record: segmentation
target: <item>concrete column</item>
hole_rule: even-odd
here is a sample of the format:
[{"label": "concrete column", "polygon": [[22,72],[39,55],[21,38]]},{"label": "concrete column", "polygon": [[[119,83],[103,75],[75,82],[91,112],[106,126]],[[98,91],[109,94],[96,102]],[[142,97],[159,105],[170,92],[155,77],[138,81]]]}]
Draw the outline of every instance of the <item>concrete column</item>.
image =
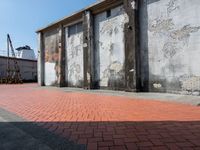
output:
[{"label": "concrete column", "polygon": [[86,11],[83,16],[83,41],[84,61],[84,87],[85,89],[89,89],[93,88],[93,82],[94,72],[93,65],[94,67],[93,58],[93,48],[94,50],[93,44],[94,40],[93,33],[93,14],[92,16],[91,11]]},{"label": "concrete column", "polygon": [[44,65],[45,61],[44,52],[45,54],[44,49],[43,35],[40,31],[38,34],[38,62],[37,69],[38,79],[38,83],[40,86],[44,86]]},{"label": "concrete column", "polygon": [[138,1],[140,0],[124,0],[124,5],[125,11],[127,14],[129,18],[129,22],[125,24],[125,73],[126,91],[139,91],[140,89],[140,60],[139,41],[139,24],[138,5]]},{"label": "concrete column", "polygon": [[59,31],[59,45],[58,43],[59,47],[59,60],[58,64],[59,68],[58,70],[59,74],[58,79],[58,86],[60,87],[64,87],[65,85],[65,34],[64,27],[61,25],[60,24]]}]

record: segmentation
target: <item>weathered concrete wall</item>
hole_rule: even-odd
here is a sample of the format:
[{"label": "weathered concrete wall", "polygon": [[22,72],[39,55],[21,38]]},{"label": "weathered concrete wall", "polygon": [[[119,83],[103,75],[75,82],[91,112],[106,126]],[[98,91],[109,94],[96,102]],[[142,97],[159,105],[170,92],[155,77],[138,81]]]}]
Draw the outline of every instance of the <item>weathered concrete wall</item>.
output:
[{"label": "weathered concrete wall", "polygon": [[65,29],[63,25],[60,25],[59,28],[59,45],[58,43],[59,47],[58,56],[59,56],[58,63],[58,86],[60,87],[64,87],[66,86],[65,75],[65,67],[66,63],[65,50],[66,50],[65,47]]},{"label": "weathered concrete wall", "polygon": [[68,33],[68,29],[70,28],[66,28],[65,32],[66,38],[66,59],[66,81],[68,84],[68,86],[77,87],[83,87],[83,82],[84,78],[83,71],[83,33],[82,31],[75,34],[69,36]]},{"label": "weathered concrete wall", "polygon": [[[36,83],[37,79],[37,61],[21,59],[17,59],[17,60],[20,70],[21,75],[23,80],[26,81],[35,81]],[[5,78],[7,75],[7,57],[0,57],[0,78]],[[11,58],[10,62],[10,66],[11,68],[9,69],[13,70],[14,68],[14,62]]]},{"label": "weathered concrete wall", "polygon": [[199,68],[200,60],[200,16],[199,18],[200,10],[199,8],[200,4],[200,0],[141,0],[141,45],[142,57],[144,61],[141,68],[143,69],[142,71],[143,75],[142,79],[143,87],[148,86],[150,91],[179,92],[189,94],[199,94],[200,90],[200,66]]},{"label": "weathered concrete wall", "polygon": [[94,64],[94,30],[94,16],[91,11],[85,11],[83,15],[83,46],[84,64],[84,88],[86,89],[90,89],[95,88],[95,83],[93,82],[94,72],[95,65]]},{"label": "weathered concrete wall", "polygon": [[45,60],[45,64],[44,69],[45,67],[45,73],[44,77],[45,81],[45,85],[57,85],[58,83],[58,71],[59,53],[58,55],[59,48],[59,44],[58,46],[59,40],[59,31],[58,29],[54,29],[56,30],[49,31],[45,33],[44,34],[44,42]]},{"label": "weathered concrete wall", "polygon": [[37,77],[38,83],[40,86],[44,86],[44,55],[43,42],[44,44],[43,39],[43,35],[40,31],[40,33],[38,33],[38,55],[37,59],[38,57],[37,66]]},{"label": "weathered concrete wall", "polygon": [[126,91],[134,92],[136,91],[140,91],[141,78],[140,71],[140,55],[139,30],[139,11],[138,6],[139,8],[138,1],[140,0],[124,0],[124,8],[126,13],[127,13],[129,20],[125,25],[124,27],[125,41],[125,79]]},{"label": "weathered concrete wall", "polygon": [[[49,31],[44,34],[44,42],[45,56],[45,85],[61,84],[64,76],[68,86],[90,88],[97,88],[102,87],[115,90],[140,91],[174,92],[179,93],[200,95],[200,67],[198,67],[200,54],[199,50],[200,46],[200,19],[198,15],[200,12],[200,0],[124,0],[117,3],[105,7],[106,3],[102,2],[102,6],[99,5],[98,10],[91,8],[80,13],[74,17],[70,17],[66,20],[59,23],[62,28]],[[83,21],[83,31],[68,36],[68,30],[71,25],[64,29],[62,25],[70,24],[73,22]],[[58,24],[51,27],[53,28],[58,27]],[[65,54],[62,52],[65,47]]]},{"label": "weathered concrete wall", "polygon": [[110,12],[106,12],[106,11],[96,15],[94,19],[94,23],[95,45],[95,82],[99,82],[99,86],[102,87],[107,87],[113,89],[124,89],[125,87],[125,65],[124,67],[125,60],[125,56],[124,35],[124,27],[126,22],[128,22],[128,18],[127,15],[124,10],[123,6],[118,6],[120,7],[113,8]]}]

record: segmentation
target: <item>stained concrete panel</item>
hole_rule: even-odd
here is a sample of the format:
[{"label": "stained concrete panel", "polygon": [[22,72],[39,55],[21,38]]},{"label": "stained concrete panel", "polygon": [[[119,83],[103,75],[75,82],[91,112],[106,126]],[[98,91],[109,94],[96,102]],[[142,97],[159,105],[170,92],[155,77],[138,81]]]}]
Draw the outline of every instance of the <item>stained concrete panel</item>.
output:
[{"label": "stained concrete panel", "polygon": [[[143,63],[143,80],[149,78],[149,85],[150,91],[179,92],[188,94],[192,94],[200,91],[200,66],[199,68],[200,60],[200,20],[199,16],[200,12],[199,5],[200,7],[200,0],[145,0],[142,3],[141,23],[142,35],[141,44],[144,58],[148,58],[148,63]],[[145,78],[146,74],[144,70],[145,67],[149,68],[149,76]]]},{"label": "stained concrete panel", "polygon": [[124,63],[125,59],[124,36],[124,27],[125,23],[129,20],[124,10],[123,6],[120,6],[113,9],[101,13],[96,15],[94,20],[95,36],[95,78],[96,82],[99,82],[99,86],[102,87],[108,87],[118,89],[122,88],[123,89],[125,85],[125,78]]},{"label": "stained concrete panel", "polygon": [[44,34],[44,41],[45,59],[45,78],[45,85],[49,86],[50,85],[56,85],[58,81],[58,60],[59,62],[58,46],[59,41],[58,34],[58,29],[54,29],[56,30],[49,31]]},{"label": "stained concrete panel", "polygon": [[66,81],[70,87],[83,87],[84,74],[83,71],[83,32],[81,28],[80,30],[82,31],[79,31],[76,33],[69,36],[69,31],[68,33],[69,28],[66,28],[65,32],[66,32],[66,53],[66,65],[67,63],[66,72]]}]

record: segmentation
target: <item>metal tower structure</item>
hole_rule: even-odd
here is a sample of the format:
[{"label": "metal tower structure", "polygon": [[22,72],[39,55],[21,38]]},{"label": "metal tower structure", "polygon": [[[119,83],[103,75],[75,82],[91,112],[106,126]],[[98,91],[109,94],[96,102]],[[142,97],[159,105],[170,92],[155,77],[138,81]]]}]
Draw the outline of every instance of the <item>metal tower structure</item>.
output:
[{"label": "metal tower structure", "polygon": [[[8,54],[7,59],[7,77],[3,79],[1,79],[0,83],[13,84],[21,84],[23,83],[20,71],[20,67],[19,67],[18,63],[14,50],[12,42],[9,34],[7,34],[7,56]],[[12,59],[10,56],[10,50],[11,52]]]}]

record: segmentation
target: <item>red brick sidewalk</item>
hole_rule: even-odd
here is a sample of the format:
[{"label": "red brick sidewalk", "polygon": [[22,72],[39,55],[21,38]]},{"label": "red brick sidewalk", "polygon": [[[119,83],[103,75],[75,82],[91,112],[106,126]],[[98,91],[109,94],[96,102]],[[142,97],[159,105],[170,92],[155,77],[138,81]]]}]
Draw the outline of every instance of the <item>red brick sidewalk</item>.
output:
[{"label": "red brick sidewalk", "polygon": [[37,122],[41,127],[45,128],[78,144],[83,144],[87,145],[87,149],[95,150],[120,149],[118,150],[129,149],[127,150],[142,149],[200,149],[200,108],[192,106],[179,104],[145,100],[140,100],[121,97],[105,96],[93,94],[77,93],[66,93],[61,91],[40,89],[36,85],[30,84],[23,85],[0,85],[0,107],[3,108],[20,116],[27,120]]}]

